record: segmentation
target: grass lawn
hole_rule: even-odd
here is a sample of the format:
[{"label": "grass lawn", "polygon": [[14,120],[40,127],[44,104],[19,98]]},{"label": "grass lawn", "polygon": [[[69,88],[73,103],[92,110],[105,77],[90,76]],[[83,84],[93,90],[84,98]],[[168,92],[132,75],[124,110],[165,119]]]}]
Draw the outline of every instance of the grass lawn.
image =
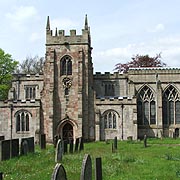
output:
[{"label": "grass lawn", "polygon": [[[103,180],[171,180],[180,179],[180,139],[148,139],[147,142],[148,147],[144,149],[143,141],[118,141],[118,150],[112,154],[111,148],[112,144],[111,140],[109,143],[101,142],[85,143],[83,152],[72,154],[67,154],[63,156],[62,164],[66,170],[68,180],[80,180],[81,167],[84,154],[90,154],[92,160],[93,168],[93,180],[94,178],[94,166],[96,157],[101,157],[102,159]],[[46,150],[42,150],[38,147],[36,147],[36,152],[33,154],[29,154],[26,156],[22,156],[6,161],[0,161],[0,172],[4,172],[4,180],[50,180],[55,164],[54,158],[55,150],[52,145],[48,145]]]}]

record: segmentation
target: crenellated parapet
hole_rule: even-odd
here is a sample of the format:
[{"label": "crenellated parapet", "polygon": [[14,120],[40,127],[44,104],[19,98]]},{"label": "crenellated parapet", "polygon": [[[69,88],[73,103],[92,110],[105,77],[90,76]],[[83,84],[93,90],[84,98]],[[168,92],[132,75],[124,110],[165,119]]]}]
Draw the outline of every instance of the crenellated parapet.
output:
[{"label": "crenellated parapet", "polygon": [[22,99],[20,100],[14,100],[0,101],[0,107],[3,108],[7,107],[10,108],[10,105],[13,105],[14,109],[15,107],[18,108],[28,107],[26,108],[31,107],[40,107],[40,100],[38,99],[32,99],[30,100]]},{"label": "crenellated parapet", "polygon": [[129,68],[128,74],[130,75],[135,74],[139,74],[137,75],[144,74],[158,74],[156,73],[161,74],[173,74],[171,73],[175,74],[173,73],[177,74],[178,73],[179,75],[180,71],[180,68],[174,67],[146,67],[142,68],[144,67],[141,67],[137,68]]},{"label": "crenellated parapet", "polygon": [[103,73],[99,72],[96,72],[94,75],[94,79],[122,79],[127,78],[127,73],[122,73],[116,72],[112,73],[108,72]]},{"label": "crenellated parapet", "polygon": [[87,44],[89,43],[90,35],[90,28],[88,26],[87,19],[87,15],[85,19],[85,25],[83,30],[82,28],[82,33],[81,35],[77,35],[76,32],[76,30],[70,30],[70,35],[66,35],[64,30],[58,30],[57,27],[54,33],[53,30],[50,29],[50,22],[49,17],[48,15],[46,30],[46,45],[66,45],[64,46],[79,44]]},{"label": "crenellated parapet", "polygon": [[101,104],[113,104],[111,105],[116,104],[136,104],[136,97],[119,96],[118,96],[116,97],[97,97],[95,101],[96,105]]}]

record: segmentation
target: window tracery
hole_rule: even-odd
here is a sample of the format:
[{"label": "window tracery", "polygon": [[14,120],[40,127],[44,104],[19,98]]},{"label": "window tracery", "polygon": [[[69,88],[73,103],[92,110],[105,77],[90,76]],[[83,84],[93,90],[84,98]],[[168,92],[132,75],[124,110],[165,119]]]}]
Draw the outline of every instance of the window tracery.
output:
[{"label": "window tracery", "polygon": [[155,100],[154,94],[151,89],[147,86],[144,86],[141,90],[138,95],[137,104],[138,115],[137,113],[138,123],[139,125],[143,125],[156,124],[156,104],[154,98]]}]

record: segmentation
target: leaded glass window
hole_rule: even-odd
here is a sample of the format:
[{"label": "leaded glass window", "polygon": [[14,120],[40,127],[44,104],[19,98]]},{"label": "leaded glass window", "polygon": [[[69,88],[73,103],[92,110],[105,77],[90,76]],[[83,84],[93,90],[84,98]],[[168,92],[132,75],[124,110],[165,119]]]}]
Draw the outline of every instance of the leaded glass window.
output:
[{"label": "leaded glass window", "polygon": [[35,99],[36,97],[36,86],[34,85],[30,86],[32,85],[27,85],[29,86],[25,86],[25,99]]},{"label": "leaded glass window", "polygon": [[107,129],[116,129],[117,125],[117,113],[114,111],[107,111],[106,113],[105,111],[104,118],[104,128]]},{"label": "leaded glass window", "polygon": [[163,124],[167,125],[180,124],[180,103],[179,94],[176,88],[172,85],[171,85],[164,91],[163,96]]},{"label": "leaded glass window", "polygon": [[154,94],[151,89],[147,86],[144,86],[138,94],[137,105],[137,115],[138,123],[139,125],[143,125],[156,124],[156,106]]},{"label": "leaded glass window", "polygon": [[29,122],[30,114],[26,111],[22,110],[24,111],[19,111],[17,115],[16,116],[16,132],[20,132],[29,131]]},{"label": "leaded glass window", "polygon": [[61,66],[60,71],[61,69],[61,75],[72,75],[72,61],[70,56],[64,56],[61,60]]}]

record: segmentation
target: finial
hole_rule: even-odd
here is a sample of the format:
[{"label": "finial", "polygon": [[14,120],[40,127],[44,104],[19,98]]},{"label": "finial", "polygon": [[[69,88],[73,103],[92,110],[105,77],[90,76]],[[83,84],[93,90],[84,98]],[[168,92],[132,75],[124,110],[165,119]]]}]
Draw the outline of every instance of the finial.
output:
[{"label": "finial", "polygon": [[85,25],[84,29],[87,30],[88,30],[88,22],[87,15],[86,13],[85,20]]},{"label": "finial", "polygon": [[50,22],[49,17],[48,15],[47,20],[46,30],[50,30]]},{"label": "finial", "polygon": [[56,26],[55,36],[59,35],[58,34],[57,32],[57,28]]}]

